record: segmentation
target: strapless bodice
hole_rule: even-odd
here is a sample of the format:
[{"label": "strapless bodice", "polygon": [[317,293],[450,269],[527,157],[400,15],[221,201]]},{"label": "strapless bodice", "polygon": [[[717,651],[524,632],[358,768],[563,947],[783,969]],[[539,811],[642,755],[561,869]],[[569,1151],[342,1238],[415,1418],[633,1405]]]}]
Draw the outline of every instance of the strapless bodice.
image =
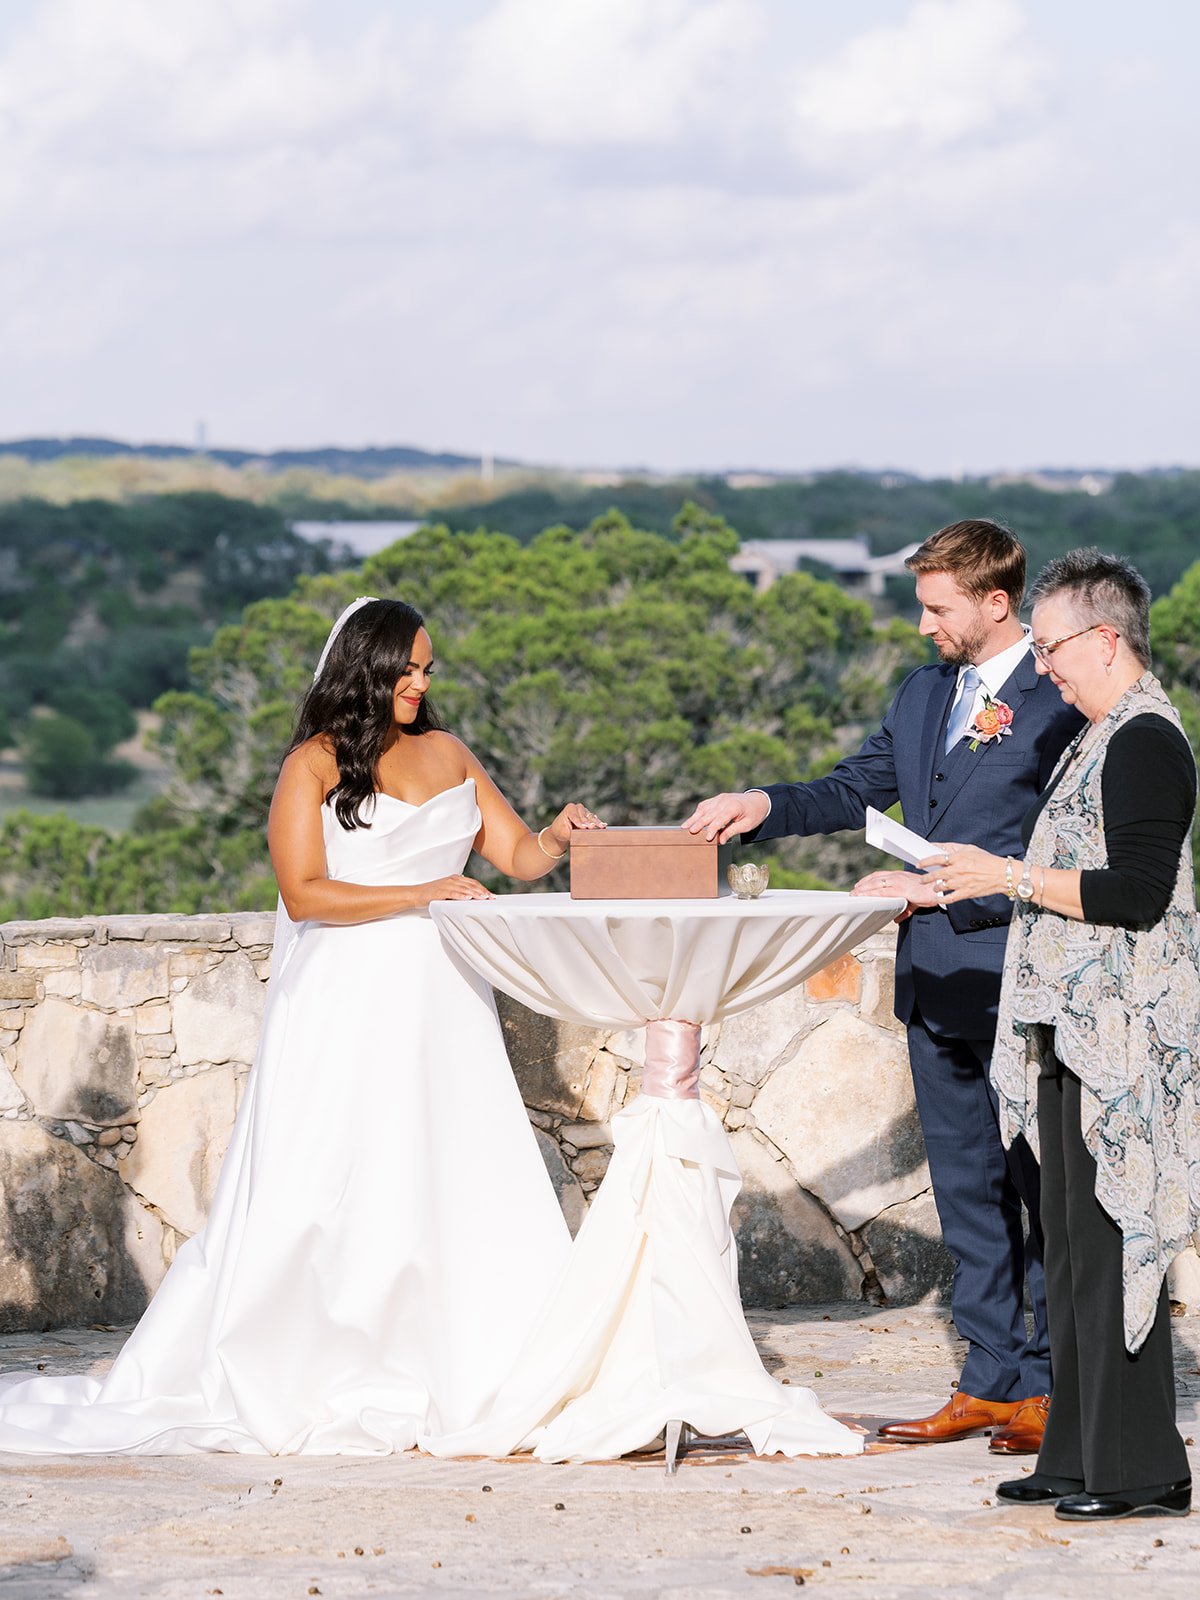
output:
[{"label": "strapless bodice", "polygon": [[371,885],[420,883],[462,871],[481,824],[473,778],[466,778],[459,786],[443,791],[417,806],[380,792],[363,810],[369,815],[368,825],[347,830],[339,823],[331,805],[323,806],[322,815],[328,877],[337,880]]}]

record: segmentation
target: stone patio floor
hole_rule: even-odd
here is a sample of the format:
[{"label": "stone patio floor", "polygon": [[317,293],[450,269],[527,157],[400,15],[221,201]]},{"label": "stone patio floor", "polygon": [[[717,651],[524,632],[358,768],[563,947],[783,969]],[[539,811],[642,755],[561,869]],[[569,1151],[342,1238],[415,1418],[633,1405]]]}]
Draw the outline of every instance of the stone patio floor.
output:
[{"label": "stone patio floor", "polygon": [[[694,1447],[672,1481],[655,1458],[553,1467],[526,1460],[437,1460],[426,1457],[287,1459],[225,1456],[110,1458],[0,1457],[0,1600],[175,1600],[387,1596],[668,1597],[672,1600],[747,1595],[766,1600],[806,1587],[815,1593],[886,1600],[934,1595],[982,1600],[1100,1600],[1107,1596],[1200,1597],[1200,1514],[1074,1529],[1046,1510],[1008,1510],[993,1499],[997,1481],[1032,1467],[1029,1457],[1004,1465],[979,1438],[937,1447],[877,1447],[854,1459],[755,1459],[735,1443]],[[810,1383],[835,1414],[864,1423],[930,1411],[945,1400],[961,1353],[944,1312],[929,1308],[880,1309],[840,1305],[750,1314],[753,1331],[770,1370],[794,1383]],[[121,1343],[121,1329],[0,1337],[0,1370],[103,1370]],[[1175,1318],[1181,1425],[1190,1445],[1200,1434],[1200,1314]]]}]

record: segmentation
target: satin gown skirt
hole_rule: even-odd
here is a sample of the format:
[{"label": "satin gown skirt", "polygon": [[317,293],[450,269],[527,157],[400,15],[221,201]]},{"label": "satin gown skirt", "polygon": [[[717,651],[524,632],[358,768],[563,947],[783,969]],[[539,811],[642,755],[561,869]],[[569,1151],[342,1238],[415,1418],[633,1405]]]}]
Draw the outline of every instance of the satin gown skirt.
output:
[{"label": "satin gown skirt", "polygon": [[[488,1413],[567,1256],[570,1240],[512,1075],[489,987],[447,952],[427,915],[411,913],[357,927],[302,924],[273,977],[261,1040],[206,1228],[183,1248],[108,1376],[10,1379],[0,1393],[0,1449],[33,1452],[365,1454],[405,1450],[422,1435],[467,1429]],[[462,870],[480,822],[471,780],[417,808],[382,795],[369,828],[347,832],[324,813],[329,875],[354,882],[421,882]]]}]

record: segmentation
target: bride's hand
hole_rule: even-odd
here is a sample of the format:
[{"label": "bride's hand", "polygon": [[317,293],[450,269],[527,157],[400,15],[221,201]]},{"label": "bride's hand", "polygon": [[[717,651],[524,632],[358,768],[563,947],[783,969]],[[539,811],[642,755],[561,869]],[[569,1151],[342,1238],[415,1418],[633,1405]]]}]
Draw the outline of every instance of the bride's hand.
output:
[{"label": "bride's hand", "polygon": [[558,846],[560,850],[565,852],[569,845],[571,832],[606,828],[607,824],[581,803],[573,802],[566,805],[549,825],[543,830],[543,834],[548,835]]},{"label": "bride's hand", "polygon": [[453,874],[431,882],[414,886],[415,908],[424,909],[433,901],[444,900],[489,900],[496,897],[485,886],[473,879],[460,874]]}]

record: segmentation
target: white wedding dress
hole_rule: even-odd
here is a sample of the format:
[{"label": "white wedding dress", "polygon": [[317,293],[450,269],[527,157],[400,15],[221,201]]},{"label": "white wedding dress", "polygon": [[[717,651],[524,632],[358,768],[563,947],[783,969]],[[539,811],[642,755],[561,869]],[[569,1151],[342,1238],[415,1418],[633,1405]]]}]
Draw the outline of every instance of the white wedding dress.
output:
[{"label": "white wedding dress", "polygon": [[[261,1039],[206,1227],[182,1249],[108,1375],[0,1379],[0,1450],[36,1453],[134,1453],[367,1454],[403,1451],[421,1437],[461,1432],[487,1415],[568,1255],[569,1237],[511,1072],[489,987],[445,948],[428,914],[409,913],[352,927],[302,923],[273,976]],[[379,795],[370,827],[344,831],[327,806],[323,814],[329,876],[358,883],[419,883],[462,870],[481,822],[472,779],[418,807]]]}]

